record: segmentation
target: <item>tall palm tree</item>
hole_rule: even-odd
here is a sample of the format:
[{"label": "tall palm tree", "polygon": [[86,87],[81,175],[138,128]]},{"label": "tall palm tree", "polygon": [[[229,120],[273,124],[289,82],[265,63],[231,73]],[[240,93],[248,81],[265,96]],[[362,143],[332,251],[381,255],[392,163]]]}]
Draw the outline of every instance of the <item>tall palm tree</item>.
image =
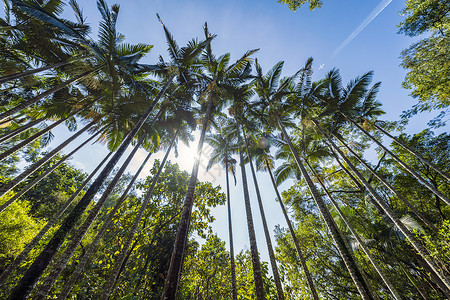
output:
[{"label": "tall palm tree", "polygon": [[229,172],[233,173],[234,180],[236,185],[235,167],[236,161],[233,157],[232,159],[231,153],[235,147],[231,132],[227,131],[230,127],[225,120],[221,120],[220,125],[216,127],[216,133],[208,135],[206,138],[206,142],[214,149],[211,155],[207,167],[208,171],[214,163],[221,163],[225,170],[226,174],[227,203],[228,225],[230,252],[230,258],[232,290],[232,299],[237,300],[237,291],[236,276],[234,252],[233,240],[232,225],[231,204],[230,193]]},{"label": "tall palm tree", "polygon": [[33,239],[33,240],[26,245],[24,249],[5,270],[1,273],[0,278],[0,287],[5,283],[7,279],[13,272],[18,267],[31,251],[40,241],[48,231],[50,229],[58,222],[59,222],[61,217],[67,209],[73,202],[78,196],[90,181],[93,177],[100,169],[109,158],[113,154],[110,151],[101,162],[97,166],[79,187],[64,204],[56,214],[51,217],[51,218],[44,226],[40,231]]},{"label": "tall palm tree", "polygon": [[347,269],[359,293],[363,299],[373,299],[368,286],[366,284],[360,271],[339,231],[320,194],[314,184],[310,176],[306,170],[286,130],[280,115],[282,111],[280,107],[281,105],[284,109],[285,114],[287,110],[287,106],[283,106],[282,98],[287,94],[287,88],[299,72],[293,76],[285,80],[278,86],[283,64],[282,61],[273,67],[266,75],[263,75],[260,65],[256,64],[257,75],[255,84],[255,88],[258,94],[262,109],[268,109],[268,115],[278,127],[281,131],[283,136],[287,143],[299,170],[306,183],[321,214],[329,230]]},{"label": "tall palm tree", "polygon": [[249,147],[250,147],[247,136],[246,136],[244,131],[244,144],[246,149],[248,161],[250,166],[254,183],[261,217],[268,251],[274,279],[277,291],[278,299],[285,299],[277,266],[274,252],[268,228],[263,205],[260,191],[253,162],[251,153]]},{"label": "tall palm tree", "polygon": [[[206,103],[203,103],[205,111],[200,137],[197,148],[197,154],[195,158],[181,217],[173,252],[163,293],[162,299],[175,299],[178,288],[179,278],[188,235],[189,222],[193,205],[194,195],[205,136],[210,120],[213,116],[213,111],[220,111],[221,104],[221,95],[225,87],[244,80],[243,75],[247,75],[247,66],[251,55],[258,50],[251,50],[246,53],[232,65],[228,65],[229,61],[230,55],[226,54],[216,58],[212,53],[210,44],[208,43],[205,48],[202,58],[202,63],[205,69],[204,72],[199,79],[203,94],[199,100],[203,100],[203,96],[207,98]],[[212,37],[208,30],[206,23],[205,25],[205,37],[208,38]]]},{"label": "tall palm tree", "polygon": [[259,254],[257,246],[256,238],[252,214],[247,181],[243,151],[242,146],[243,144],[241,134],[241,130],[240,126],[239,117],[241,114],[237,110],[241,108],[239,106],[235,106],[234,111],[234,116],[236,124],[237,129],[238,143],[238,148],[240,161],[240,165],[242,178],[242,182],[244,195],[244,200],[246,212],[247,222],[250,244],[250,248],[252,260],[254,282],[255,284],[256,299],[260,300],[265,299],[264,285],[262,277],[261,264],[259,258]]},{"label": "tall palm tree", "polygon": [[274,164],[273,157],[270,155],[269,150],[270,145],[268,139],[263,135],[258,142],[253,142],[259,146],[255,153],[255,158],[257,166],[257,169],[261,170],[268,171],[275,192],[286,222],[287,224],[297,252],[302,267],[304,271],[307,282],[314,300],[320,300],[314,283],[310,272],[306,262],[305,256],[300,246],[298,239],[291,221],[286,209],[279,191],[277,181],[274,176],[272,169]]}]

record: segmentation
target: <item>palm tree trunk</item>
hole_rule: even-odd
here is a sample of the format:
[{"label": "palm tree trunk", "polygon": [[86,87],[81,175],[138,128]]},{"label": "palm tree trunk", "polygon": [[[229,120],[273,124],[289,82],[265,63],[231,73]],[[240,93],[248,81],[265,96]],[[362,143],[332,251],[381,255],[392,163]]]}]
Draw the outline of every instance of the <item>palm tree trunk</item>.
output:
[{"label": "palm tree trunk", "polygon": [[310,191],[329,230],[338,250],[351,277],[356,286],[359,293],[363,299],[374,299],[370,294],[369,287],[366,285],[362,275],[359,271],[357,265],[349,251],[337,227],[322,198],[313,183],[305,168],[301,162],[299,157],[282,123],[278,116],[276,116],[277,123],[288,143],[289,147],[300,170],[302,175],[306,182]]},{"label": "palm tree trunk", "polygon": [[12,197],[12,198],[8,201],[12,203],[14,202],[32,188],[51,173],[57,168],[65,161],[78,151],[88,143],[100,133],[100,131],[98,131],[98,132],[94,134],[68,154],[61,158],[58,162],[53,165],[47,170],[37,178],[30,183],[25,187],[23,188]]},{"label": "palm tree trunk", "polygon": [[398,144],[408,151],[416,158],[430,167],[435,171],[442,176],[448,181],[450,182],[450,176],[441,170],[435,165],[424,158],[421,154],[409,147],[403,143],[397,138],[392,135],[381,127],[376,124],[376,120],[374,123],[370,123],[370,121],[365,118],[363,118],[364,120],[368,122],[373,126],[389,137],[393,140]]},{"label": "palm tree trunk", "polygon": [[44,71],[51,69],[60,67],[68,64],[72,62],[72,60],[67,60],[69,61],[60,62],[55,64],[42,67],[26,71],[13,74],[1,77],[0,80],[0,84],[2,84],[13,80],[22,78],[31,75]]},{"label": "palm tree trunk", "polygon": [[22,262],[27,256],[34,247],[39,243],[42,238],[48,231],[51,228],[58,222],[63,214],[85,187],[102,166],[108,159],[111,156],[112,152],[109,152],[108,154],[100,163],[96,168],[75,192],[66,202],[61,208],[47,223],[33,239],[30,243],[28,243],[24,249],[5,270],[1,273],[0,278],[0,288],[4,284],[6,280],[12,273]]},{"label": "palm tree trunk", "polygon": [[257,198],[265,236],[267,246],[271,265],[275,284],[277,292],[278,299],[281,300],[285,299],[283,290],[280,278],[273,248],[268,228],[261,196],[260,191],[253,164],[252,159],[248,146],[248,139],[243,131],[246,150],[255,187]]},{"label": "palm tree trunk", "polygon": [[293,239],[296,250],[300,260],[300,262],[305,273],[310,290],[314,300],[319,300],[319,297],[310,273],[306,263],[306,260],[300,247],[297,237],[290,220],[280,194],[277,186],[271,169],[269,163],[266,158],[265,162],[274,188],[274,189],[279,200],[280,205],[287,224],[291,235]]},{"label": "palm tree trunk", "polygon": [[25,101],[24,101],[15,107],[1,114],[0,115],[0,121],[3,120],[8,117],[13,115],[18,112],[36,103],[42,99],[68,86],[71,84],[76,82],[88,76],[95,71],[89,71],[68,80],[36,96],[29,100]]},{"label": "palm tree trunk", "polygon": [[139,120],[131,132],[126,137],[114,155],[96,179],[71,213],[64,221],[62,225],[49,242],[45,248],[29,268],[20,282],[15,287],[9,299],[25,299],[33,289],[39,278],[53,258],[59,248],[64,241],[66,235],[80,217],[112,170],[119,160],[137,133],[151,113],[154,107],[168,88],[174,77],[175,76],[171,76],[164,85],[143,116]]},{"label": "palm tree trunk", "polygon": [[132,227],[129,231],[127,238],[118,257],[117,258],[112,271],[108,277],[105,284],[103,288],[103,292],[101,293],[100,300],[105,300],[109,298],[116,282],[123,265],[129,249],[138,228],[141,220],[149,202],[152,195],[157,182],[162,171],[164,167],[169,154],[178,134],[178,130],[177,130],[165,155],[157,172],[152,181],[152,184],[149,190],[148,190],[139,210],[133,221]]},{"label": "palm tree trunk", "polygon": [[4,134],[4,135],[0,137],[0,143],[3,143],[23,132],[27,130],[37,124],[45,120],[45,118],[42,118],[35,120],[28,123],[14,130]]},{"label": "palm tree trunk", "polygon": [[246,212],[248,232],[249,233],[250,249],[252,258],[253,274],[255,286],[256,298],[257,300],[261,300],[265,299],[264,283],[263,283],[261,266],[259,258],[259,253],[257,247],[256,237],[253,220],[250,201],[244,160],[242,146],[242,139],[240,133],[240,125],[237,117],[235,116],[237,130],[240,161],[240,165],[242,178],[242,182],[244,195],[244,200]]},{"label": "palm tree trunk", "polygon": [[383,178],[372,168],[359,156],[341,139],[335,135],[332,135],[337,139],[352,153],[355,158],[360,162],[381,182],[392,192],[422,221],[429,229],[435,233],[438,233],[438,229],[434,226],[432,222],[430,221],[419,211],[406,199],[391,185]]},{"label": "palm tree trunk", "polygon": [[308,164],[313,173],[317,179],[338,213],[349,229],[352,234],[356,239],[376,271],[380,276],[396,300],[401,300],[401,297],[393,285],[387,277],[384,272],[378,264],[375,259],[367,248],[365,244],[362,240],[359,235],[349,222],[346,217],[342,212],[332,196],[329,192],[324,183],[312,167]]},{"label": "palm tree trunk", "polygon": [[437,190],[434,186],[413,170],[404,162],[393,153],[389,150],[379,141],[357,123],[342,113],[342,115],[359,129],[367,136],[371,139],[397,162],[415,178],[425,186],[432,192],[447,204],[450,205],[450,199]]},{"label": "palm tree trunk", "polygon": [[[25,179],[34,172],[45,163],[52,158],[66,146],[75,139],[95,124],[91,122],[82,129],[77,132],[57,147],[51,151],[37,162],[30,166],[13,180],[6,184],[0,187],[0,196],[2,196],[12,189],[18,184]],[[10,205],[13,201],[9,200],[0,206],[0,213]]]},{"label": "palm tree trunk", "polygon": [[66,117],[66,118],[61,119],[48,126],[44,129],[32,135],[32,136],[25,140],[10,148],[6,151],[0,154],[0,162],[7,158],[11,155],[18,151],[41,136],[46,133],[48,132],[69,118],[70,117]]},{"label": "palm tree trunk", "polygon": [[89,247],[81,258],[76,268],[69,279],[64,285],[61,292],[58,296],[58,299],[62,300],[66,299],[71,290],[73,286],[77,281],[79,277],[90,260],[90,258],[97,248],[97,245],[100,241],[105,233],[112,223],[114,217],[117,212],[123,203],[127,198],[128,193],[134,184],[142,170],[148,161],[152,153],[149,153],[144,160],[132,179],[112,210],[109,212],[108,217],[104,222],[102,226],[89,246]]},{"label": "palm tree trunk", "polygon": [[426,250],[420,243],[416,238],[407,228],[379,195],[365,179],[363,176],[350,161],[335,144],[329,136],[325,132],[316,120],[312,118],[312,120],[321,133],[323,134],[329,143],[335,150],[344,160],[352,171],[358,178],[365,187],[373,197],[373,198],[382,208],[386,214],[390,219],[407,239],[413,247],[426,262],[430,269],[440,280],[442,285],[447,288],[447,292],[450,288],[450,283],[444,275],[440,271],[440,269],[429,257]]},{"label": "palm tree trunk", "polygon": [[188,237],[188,232],[194,197],[201,155],[206,132],[212,114],[213,104],[213,94],[211,91],[208,101],[207,108],[197,149],[197,154],[194,163],[183,207],[182,215],[180,221],[169,267],[162,296],[162,300],[175,300],[178,289],[179,279],[181,272],[186,245]]},{"label": "palm tree trunk", "polygon": [[231,209],[230,196],[229,178],[228,161],[228,148],[226,148],[225,151],[225,165],[226,177],[227,199],[228,224],[229,233],[230,253],[231,281],[232,279],[232,298],[233,300],[237,300],[237,289],[235,269],[234,248],[233,244],[232,223]]},{"label": "palm tree trunk", "polygon": [[109,184],[105,191],[94,207],[90,212],[83,224],[78,228],[70,243],[58,260],[53,263],[53,268],[38,288],[35,297],[32,299],[39,300],[44,300],[50,291],[58,277],[65,267],[92,224],[99,213],[105,202],[127,167],[133,158],[135,154],[145,139],[146,134],[143,134],[113,179]]}]

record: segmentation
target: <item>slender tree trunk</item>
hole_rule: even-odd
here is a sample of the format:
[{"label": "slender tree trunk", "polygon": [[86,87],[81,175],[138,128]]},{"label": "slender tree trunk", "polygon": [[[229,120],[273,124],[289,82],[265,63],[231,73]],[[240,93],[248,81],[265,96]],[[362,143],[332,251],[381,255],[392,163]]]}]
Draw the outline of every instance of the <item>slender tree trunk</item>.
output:
[{"label": "slender tree trunk", "polygon": [[437,190],[431,183],[426,180],[416,172],[404,162],[393,153],[389,150],[379,141],[363,128],[358,124],[354,121],[346,116],[345,114],[341,113],[343,116],[359,129],[367,136],[371,139],[397,162],[415,178],[441,199],[447,204],[450,205],[450,199]]},{"label": "slender tree trunk", "polygon": [[339,207],[332,196],[329,192],[324,183],[312,167],[308,164],[310,169],[311,169],[318,181],[332,203],[341,218],[349,229],[352,234],[356,239],[364,252],[373,266],[396,300],[401,300],[401,297],[393,285],[387,277],[383,271],[362,240],[359,235],[348,220]]},{"label": "slender tree trunk", "polygon": [[6,82],[21,78],[38,73],[44,71],[51,69],[60,67],[68,64],[72,61],[70,60],[62,62],[60,62],[55,64],[42,67],[22,72],[9,75],[1,77],[0,80],[0,84],[6,83]]},{"label": "slender tree trunk", "polygon": [[[30,166],[13,180],[6,184],[0,187],[0,196],[2,196],[12,189],[18,184],[25,179],[34,172],[45,163],[55,156],[59,152],[66,146],[75,139],[95,124],[92,122],[87,125],[82,129],[77,132],[69,138],[34,164]],[[0,213],[10,205],[13,201],[9,200],[0,206]]]},{"label": "slender tree trunk", "polygon": [[283,290],[280,278],[273,248],[268,228],[261,196],[255,170],[253,164],[251,155],[248,146],[249,146],[247,138],[243,131],[246,150],[254,183],[261,217],[267,246],[271,265],[275,284],[277,292],[278,299],[281,300],[285,299]]},{"label": "slender tree trunk", "polygon": [[153,193],[155,186],[159,179],[161,173],[164,167],[169,154],[178,134],[178,130],[177,130],[163,159],[155,176],[152,181],[152,184],[150,188],[147,192],[139,210],[133,221],[132,227],[130,229],[126,240],[122,247],[121,251],[115,262],[114,267],[107,279],[100,297],[100,300],[105,300],[109,298],[115,284],[118,279],[119,274],[126,257],[131,244],[138,228],[141,220]]},{"label": "slender tree trunk", "polygon": [[286,210],[277,186],[271,169],[267,159],[265,161],[274,189],[279,200],[280,205],[294,243],[298,255],[307,280],[307,282],[314,300],[320,300],[316,289],[310,272],[307,266],[306,260],[301,249],[295,232]]},{"label": "slender tree trunk", "polygon": [[372,123],[364,117],[363,119],[368,122],[373,126],[389,137],[393,140],[398,144],[409,152],[416,158],[430,167],[448,181],[450,182],[450,176],[444,172],[435,165],[424,158],[421,154],[409,147],[403,143],[397,138],[392,135],[381,127],[376,124],[376,120],[374,123]]},{"label": "slender tree trunk", "polygon": [[379,195],[365,179],[363,176],[342,152],[335,144],[329,136],[325,132],[319,124],[314,118],[313,120],[314,123],[319,130],[323,134],[330,144],[335,150],[344,160],[353,172],[358,178],[368,191],[372,195],[374,200],[380,205],[386,214],[390,219],[407,239],[413,247],[420,255],[426,262],[430,269],[440,280],[443,285],[448,289],[450,289],[450,284],[446,277],[441,273],[440,269],[429,257],[426,250],[420,243],[416,238],[407,228]]},{"label": "slender tree trunk", "polygon": [[252,258],[253,274],[255,286],[256,298],[257,300],[261,300],[265,299],[264,282],[263,282],[261,266],[259,258],[259,253],[257,247],[256,237],[253,220],[250,201],[244,159],[242,147],[242,139],[240,133],[240,125],[237,117],[235,116],[237,130],[241,172],[245,206],[246,212],[248,232],[249,233],[250,249]]},{"label": "slender tree trunk", "polygon": [[6,151],[0,154],[0,162],[7,158],[11,155],[18,151],[44,134],[48,132],[69,118],[70,117],[66,117],[57,121],[36,133],[27,139],[17,144],[10,148]]},{"label": "slender tree trunk", "polygon": [[211,91],[208,101],[207,108],[197,149],[197,155],[196,155],[183,207],[182,215],[180,221],[169,267],[162,296],[162,300],[175,300],[178,289],[179,280],[181,272],[188,235],[189,226],[194,199],[194,196],[199,168],[200,160],[202,153],[204,140],[209,121],[212,115],[213,103],[213,95]]},{"label": "slender tree trunk", "polygon": [[159,93],[143,116],[139,120],[131,132],[126,137],[114,155],[79,202],[72,212],[64,221],[60,228],[49,242],[45,248],[29,268],[20,282],[15,287],[9,299],[25,299],[33,289],[37,281],[56,253],[69,231],[81,216],[105,180],[125,151],[137,133],[149,116],[153,109],[173,80],[174,76],[171,76],[164,85]]},{"label": "slender tree trunk", "polygon": [[64,285],[61,292],[58,296],[58,299],[62,300],[66,299],[70,292],[73,286],[77,281],[79,277],[90,260],[90,257],[95,253],[98,244],[112,223],[114,217],[117,212],[123,203],[127,198],[128,193],[134,184],[142,170],[148,161],[152,153],[149,153],[146,157],[123,193],[112,210],[109,212],[108,217],[104,222],[102,226],[92,242],[89,246],[85,254],[81,258],[76,268],[69,279]]},{"label": "slender tree trunk", "polygon": [[225,164],[226,178],[227,198],[227,202],[228,224],[229,233],[230,253],[230,265],[231,269],[232,291],[232,298],[233,300],[237,300],[237,289],[235,269],[234,248],[233,244],[232,221],[231,211],[230,192],[229,182],[228,155],[228,148],[226,148],[225,153]]},{"label": "slender tree trunk", "polygon": [[354,157],[364,165],[377,179],[381,182],[403,202],[421,221],[431,230],[436,234],[439,230],[419,211],[406,199],[391,185],[383,178],[372,168],[359,156],[341,139],[335,135],[332,135],[337,139],[352,153]]},{"label": "slender tree trunk", "polygon": [[370,294],[370,291],[364,280],[362,275],[359,271],[357,265],[352,256],[349,252],[344,240],[342,238],[338,228],[337,227],[322,198],[313,183],[294,148],[291,141],[278,116],[276,116],[278,125],[286,139],[288,143],[289,147],[300,170],[302,175],[306,182],[310,191],[329,230],[338,250],[351,277],[356,286],[359,293],[363,299],[374,299]]},{"label": "slender tree trunk", "polygon": [[31,251],[40,241],[42,238],[48,231],[51,228],[58,222],[63,214],[85,187],[102,166],[109,158],[113,152],[109,152],[108,154],[100,163],[96,168],[75,192],[66,202],[61,208],[47,223],[33,239],[30,243],[28,243],[24,249],[7,268],[0,276],[0,288],[4,284],[6,280],[12,273],[18,267]]},{"label": "slender tree trunk", "polygon": [[42,99],[68,86],[71,84],[76,82],[88,76],[95,71],[89,71],[68,80],[36,96],[29,100],[25,101],[24,101],[15,107],[1,114],[0,115],[0,121],[3,120],[8,117],[13,115],[18,112],[36,103]]},{"label": "slender tree trunk", "polygon": [[127,167],[133,158],[135,154],[145,139],[146,134],[143,134],[113,179],[109,184],[105,191],[94,207],[90,212],[83,224],[79,227],[74,235],[71,239],[71,241],[59,259],[53,263],[53,268],[43,282],[38,288],[34,300],[44,300],[50,291],[58,277],[65,267],[92,224],[95,220],[101,209]]},{"label": "slender tree trunk", "polygon": [[69,158],[83,147],[93,139],[101,132],[99,130],[98,132],[94,134],[76,148],[70,152],[70,153],[61,158],[58,162],[53,165],[47,170],[37,178],[30,183],[25,187],[23,188],[12,197],[9,201],[13,202],[15,201],[27,192],[37,184],[45,178]]},{"label": "slender tree trunk", "polygon": [[4,134],[4,135],[0,137],[0,143],[3,143],[23,132],[27,130],[45,120],[45,118],[41,118],[36,120],[35,120],[28,123],[16,129]]}]

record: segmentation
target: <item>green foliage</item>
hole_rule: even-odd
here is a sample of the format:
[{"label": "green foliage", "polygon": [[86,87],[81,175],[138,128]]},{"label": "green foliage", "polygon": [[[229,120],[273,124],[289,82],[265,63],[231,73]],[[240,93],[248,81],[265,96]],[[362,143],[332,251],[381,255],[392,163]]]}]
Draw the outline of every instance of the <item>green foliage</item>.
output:
[{"label": "green foliage", "polygon": [[415,43],[402,52],[401,56],[403,61],[401,65],[408,71],[402,87],[413,90],[411,95],[419,100],[419,104],[415,109],[419,111],[424,111],[434,109],[441,109],[450,106],[450,51],[448,46],[450,42],[449,32],[450,28],[450,1],[444,0],[407,0],[405,9],[401,12],[406,15],[406,19],[399,24],[399,32],[411,36],[416,36],[427,33],[427,37]]},{"label": "green foliage", "polygon": [[303,5],[307,3],[309,3],[309,10],[311,10],[311,11],[322,6],[322,1],[320,0],[278,0],[278,3],[283,3],[288,5],[291,10],[295,11]]}]

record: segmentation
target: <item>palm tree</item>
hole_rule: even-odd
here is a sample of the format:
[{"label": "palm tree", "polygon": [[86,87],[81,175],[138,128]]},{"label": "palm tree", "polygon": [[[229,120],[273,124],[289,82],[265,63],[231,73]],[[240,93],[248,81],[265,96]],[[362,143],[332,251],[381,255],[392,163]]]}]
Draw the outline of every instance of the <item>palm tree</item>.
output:
[{"label": "palm tree", "polygon": [[[314,300],[320,300],[310,272],[308,266],[307,266],[305,257],[301,248],[296,234],[293,226],[286,209],[279,191],[277,181],[274,176],[272,169],[274,164],[273,159],[269,152],[269,147],[270,147],[268,139],[263,135],[257,143],[255,142],[253,143],[258,145],[258,149],[255,152],[255,158],[258,170],[268,171],[275,192],[286,222],[287,224],[297,252],[302,267],[304,271],[307,282]],[[284,170],[288,171],[287,166],[284,166]]]},{"label": "palm tree", "polygon": [[[178,283],[186,244],[191,213],[193,205],[194,195],[205,136],[210,120],[213,116],[213,110],[220,111],[221,101],[221,95],[225,87],[244,80],[243,74],[247,75],[245,70],[251,55],[258,50],[253,50],[246,53],[232,65],[228,66],[230,54],[225,54],[216,59],[212,52],[209,42],[206,46],[202,59],[202,63],[205,69],[205,73],[201,75],[200,80],[203,89],[203,96],[207,97],[206,103],[203,103],[206,109],[203,121],[200,137],[197,148],[197,154],[194,163],[180,221],[168,273],[166,280],[162,299],[175,299],[178,288]],[[212,38],[205,23],[205,38]]]},{"label": "palm tree", "polygon": [[236,184],[235,166],[236,160],[231,157],[230,153],[235,147],[231,133],[226,130],[231,128],[230,127],[225,120],[219,119],[219,126],[216,127],[216,133],[208,135],[206,138],[206,142],[214,148],[207,166],[207,171],[211,168],[213,164],[220,162],[224,168],[226,173],[227,204],[228,224],[230,251],[231,281],[232,279],[232,299],[237,300],[237,292],[236,277],[235,264],[233,240],[231,208],[229,178],[229,172],[233,173],[235,184]]},{"label": "palm tree", "polygon": [[60,209],[47,223],[33,239],[33,240],[26,245],[24,249],[5,270],[1,273],[0,278],[0,287],[5,283],[7,279],[13,272],[22,262],[36,245],[37,245],[45,234],[59,221],[61,217],[67,209],[72,203],[75,199],[82,191],[89,182],[98,171],[109,158],[113,152],[109,152],[105,157],[91,173],[69,199],[64,204]]},{"label": "palm tree", "polygon": [[44,116],[43,118],[39,118],[35,120],[32,120],[26,124],[17,128],[6,133],[0,137],[0,143],[3,143],[15,137],[21,133],[31,128],[36,125],[45,120]]},{"label": "palm tree", "polygon": [[152,153],[153,152],[149,152],[130,182],[129,183],[119,199],[117,201],[113,209],[109,213],[107,218],[84,254],[81,258],[70,278],[68,280],[64,285],[61,292],[58,296],[59,299],[66,299],[70,291],[89,262],[90,258],[97,248],[98,244],[112,223],[114,217],[117,212],[125,200],[127,199],[128,193],[133,186],[145,165],[146,165]]},{"label": "palm tree", "polygon": [[249,147],[250,147],[247,136],[246,136],[244,131],[244,136],[245,146],[250,167],[254,183],[261,217],[269,255],[271,265],[278,297],[278,299],[285,299],[279,275],[274,252],[268,228],[262,201],[255,170],[253,165],[252,156]]},{"label": "palm tree", "polygon": [[245,166],[245,164],[242,146],[243,145],[242,141],[239,118],[240,115],[238,111],[239,107],[235,106],[233,114],[235,119],[237,131],[238,141],[238,148],[240,160],[241,173],[242,177],[242,181],[244,196],[244,200],[246,212],[247,222],[250,244],[250,248],[252,260],[254,282],[255,284],[256,299],[260,300],[265,299],[264,285],[263,283],[261,267],[257,246],[253,220],[249,195],[248,188]]},{"label": "palm tree", "polygon": [[[306,183],[329,230],[347,269],[360,294],[363,299],[372,299],[369,288],[366,284],[342,236],[326,206],[324,201],[312,181],[303,164],[300,159],[279,115],[281,111],[280,106],[284,105],[280,101],[287,93],[286,89],[299,72],[293,76],[287,79],[279,86],[278,85],[283,63],[279,62],[264,77],[260,66],[256,64],[257,75],[255,82],[255,88],[257,92],[263,108],[269,110],[268,117],[273,118],[274,122],[281,131],[283,136],[287,143],[299,170]],[[285,112],[287,107],[283,107]]]}]

